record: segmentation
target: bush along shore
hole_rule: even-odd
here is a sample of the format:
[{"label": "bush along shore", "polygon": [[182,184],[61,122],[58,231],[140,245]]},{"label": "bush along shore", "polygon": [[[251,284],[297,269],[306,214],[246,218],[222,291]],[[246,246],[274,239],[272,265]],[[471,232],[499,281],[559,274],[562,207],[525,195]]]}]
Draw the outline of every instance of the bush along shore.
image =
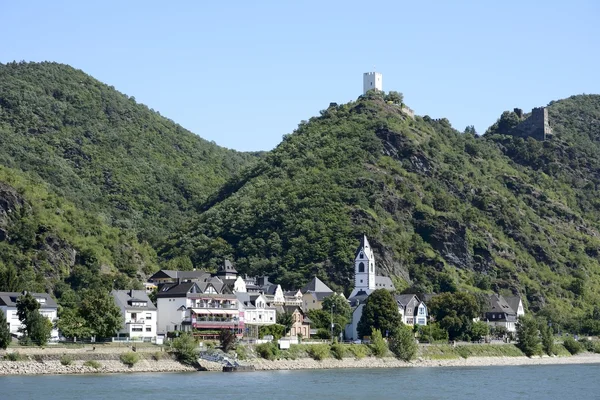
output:
[{"label": "bush along shore", "polygon": [[[351,344],[311,344],[293,345],[288,349],[282,350],[272,343],[249,346],[237,345],[236,349],[226,354],[214,348],[213,353],[228,356],[241,364],[254,366],[256,370],[281,370],[361,368],[440,367],[463,366],[492,366],[600,363],[600,355],[583,346],[568,350],[561,344],[554,345],[554,356],[538,354],[528,358],[515,344],[472,344],[455,346],[444,344],[420,345],[411,360],[403,360],[397,357],[388,349],[378,349],[377,345]],[[177,354],[156,349],[146,349],[138,353],[122,348],[103,349],[99,351],[86,348],[65,349],[49,348],[13,348],[0,353],[0,375],[49,374],[127,373],[140,372],[171,372],[222,371],[223,363],[201,359],[192,365],[181,361]]]}]

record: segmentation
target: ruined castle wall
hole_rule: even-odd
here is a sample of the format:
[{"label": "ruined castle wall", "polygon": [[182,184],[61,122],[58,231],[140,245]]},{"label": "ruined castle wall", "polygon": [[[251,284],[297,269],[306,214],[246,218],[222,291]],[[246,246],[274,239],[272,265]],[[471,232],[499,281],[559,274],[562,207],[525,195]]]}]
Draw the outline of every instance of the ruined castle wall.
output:
[{"label": "ruined castle wall", "polygon": [[548,120],[548,113],[547,109],[543,107],[534,108],[530,116],[511,131],[511,135],[526,138],[531,137],[537,140],[544,141],[548,135],[552,133]]}]

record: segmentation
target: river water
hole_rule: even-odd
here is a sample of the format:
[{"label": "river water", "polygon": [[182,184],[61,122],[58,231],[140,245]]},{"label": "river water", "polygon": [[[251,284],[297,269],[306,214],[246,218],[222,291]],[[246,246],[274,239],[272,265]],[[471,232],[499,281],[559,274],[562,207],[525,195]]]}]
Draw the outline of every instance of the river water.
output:
[{"label": "river water", "polygon": [[596,364],[577,365],[423,368],[321,370],[252,372],[244,373],[146,373],[103,375],[13,376],[0,377],[0,399],[162,399],[244,399],[282,399],[286,400],[349,399],[373,400],[380,399],[544,399],[574,400],[579,399],[600,399],[600,365]]}]

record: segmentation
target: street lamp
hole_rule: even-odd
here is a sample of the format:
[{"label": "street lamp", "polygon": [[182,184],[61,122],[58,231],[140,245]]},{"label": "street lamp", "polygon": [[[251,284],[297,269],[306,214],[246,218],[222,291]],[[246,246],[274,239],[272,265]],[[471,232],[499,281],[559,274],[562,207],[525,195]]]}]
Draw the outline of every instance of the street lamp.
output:
[{"label": "street lamp", "polygon": [[333,317],[333,312],[335,305],[336,304],[332,304],[331,309],[331,340],[332,344],[334,342],[333,337],[334,326]]}]

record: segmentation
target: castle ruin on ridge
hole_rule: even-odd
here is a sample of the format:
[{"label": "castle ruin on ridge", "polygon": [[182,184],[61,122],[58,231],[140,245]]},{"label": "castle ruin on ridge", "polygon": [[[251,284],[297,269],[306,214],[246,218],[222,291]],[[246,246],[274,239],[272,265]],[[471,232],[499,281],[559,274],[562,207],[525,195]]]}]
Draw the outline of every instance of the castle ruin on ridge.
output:
[{"label": "castle ruin on ridge", "polygon": [[[533,108],[530,116],[519,124],[507,134],[524,138],[530,137],[539,141],[543,141],[552,137],[552,130],[549,124],[548,111],[545,107],[536,107],[538,108]],[[523,115],[522,110],[516,108],[514,111],[520,119]]]}]

